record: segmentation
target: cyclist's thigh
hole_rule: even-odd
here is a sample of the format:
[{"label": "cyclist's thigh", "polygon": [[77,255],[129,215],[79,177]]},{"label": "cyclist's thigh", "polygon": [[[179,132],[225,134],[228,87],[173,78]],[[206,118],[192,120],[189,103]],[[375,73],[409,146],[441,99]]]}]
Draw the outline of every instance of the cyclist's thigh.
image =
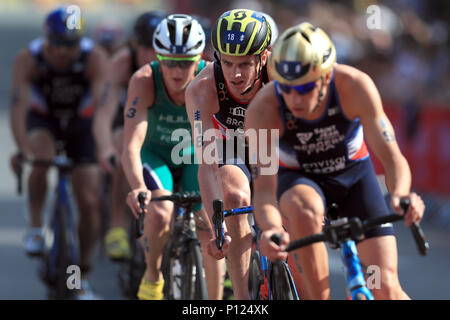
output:
[{"label": "cyclist's thigh", "polygon": [[[169,167],[160,155],[147,149],[143,149],[141,152],[141,158],[143,165],[143,171],[144,181],[148,189],[152,191],[152,197],[156,197],[173,193],[173,177]],[[167,213],[172,211],[173,203],[169,201],[163,201],[159,202],[151,202],[150,207],[150,212],[155,212],[156,208],[161,212]]]},{"label": "cyclist's thigh", "polygon": [[100,169],[98,165],[94,163],[84,164],[77,166],[72,170],[71,177],[72,184],[75,192],[83,197],[87,197],[91,198],[93,197],[98,198],[101,182],[101,173]]},{"label": "cyclist's thigh", "polygon": [[[344,202],[339,203],[340,213],[345,216],[352,217],[356,216],[363,221],[367,219],[382,216],[389,214],[389,210],[380,188],[370,160],[366,161],[362,161],[354,168],[350,169],[355,172],[349,172],[350,181],[354,181],[355,174],[360,175],[356,182],[347,187],[348,191]],[[366,239],[372,237],[395,234],[392,225],[393,224],[386,224],[365,233]]]},{"label": "cyclist's thigh", "polygon": [[291,212],[299,212],[299,210],[304,208],[310,210],[319,215],[324,215],[326,204],[325,196],[320,186],[315,181],[299,172],[295,170],[291,170],[280,168],[278,178],[277,197],[279,201],[281,212],[285,215]]},{"label": "cyclist's thigh", "polygon": [[141,158],[143,166],[143,175],[146,186],[151,191],[163,189],[169,191],[170,193],[173,192],[173,179],[171,171],[167,164],[160,155],[153,151],[146,149],[141,149]]},{"label": "cyclist's thigh", "polygon": [[113,142],[116,149],[119,155],[122,154],[123,146],[123,127],[117,127],[117,128],[113,130]]},{"label": "cyclist's thigh", "polygon": [[[197,176],[198,172],[198,165],[194,163],[192,164],[188,164],[183,166],[182,170],[181,183],[181,187],[183,191],[190,192],[200,193],[200,190]],[[202,209],[203,207],[202,202],[194,206],[194,211],[198,211]]]},{"label": "cyclist's thigh", "polygon": [[43,159],[50,160],[54,157],[56,153],[55,146],[55,140],[58,136],[57,126],[56,125],[55,120],[53,120],[47,116],[33,111],[29,111],[27,115],[27,134],[34,156],[38,159]]},{"label": "cyclist's thigh", "polygon": [[71,120],[71,121],[68,127],[64,132],[64,138],[66,141],[67,145],[66,145],[68,157],[76,161],[80,161],[81,160],[96,163],[95,146],[95,142],[92,131],[92,124],[93,122],[91,117],[86,118],[76,117]]},{"label": "cyclist's thigh", "polygon": [[[245,200],[243,205],[250,205],[250,193],[251,195],[250,186],[250,181],[244,169],[245,165],[227,164],[219,167],[219,171],[221,178],[222,182],[222,186],[225,198],[227,198],[227,194],[239,194],[241,198]],[[224,209],[230,209],[229,207]]]}]

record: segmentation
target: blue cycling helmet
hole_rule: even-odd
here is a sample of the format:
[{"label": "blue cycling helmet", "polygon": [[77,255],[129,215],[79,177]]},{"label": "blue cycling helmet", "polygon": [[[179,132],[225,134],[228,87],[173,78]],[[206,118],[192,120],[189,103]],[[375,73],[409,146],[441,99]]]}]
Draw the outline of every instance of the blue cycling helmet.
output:
[{"label": "blue cycling helmet", "polygon": [[[77,18],[77,13],[70,10],[70,7],[64,7],[60,7],[50,12],[45,19],[44,30],[47,37],[52,44],[58,45],[62,45],[73,46],[78,44],[82,34],[83,28],[83,21],[79,15]],[[79,18],[79,21],[75,20]]]}]

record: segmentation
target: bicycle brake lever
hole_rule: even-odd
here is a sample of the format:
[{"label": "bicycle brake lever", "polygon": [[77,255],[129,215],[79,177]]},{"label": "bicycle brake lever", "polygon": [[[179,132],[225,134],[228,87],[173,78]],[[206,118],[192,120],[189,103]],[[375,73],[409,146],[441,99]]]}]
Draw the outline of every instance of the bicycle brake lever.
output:
[{"label": "bicycle brake lever", "polygon": [[[420,255],[423,256],[427,255],[427,252],[429,248],[429,243],[426,241],[424,233],[419,223],[420,222],[413,222],[411,226],[410,227],[412,234],[417,246],[417,250],[418,250]],[[400,201],[400,205],[406,215],[406,213],[410,204],[410,200],[407,198],[402,198]]]},{"label": "bicycle brake lever", "polygon": [[140,206],[141,212],[138,213],[138,218],[136,221],[136,238],[140,238],[143,234],[144,217],[145,203],[146,195],[144,192],[140,192],[138,195],[138,199]]},{"label": "bicycle brake lever", "polygon": [[22,153],[19,153],[17,156],[18,165],[17,180],[17,192],[20,196],[22,194],[22,190],[23,190],[22,186],[22,182],[23,168],[24,157]]},{"label": "bicycle brake lever", "polygon": [[281,235],[277,233],[273,234],[272,234],[271,238],[269,239],[273,242],[278,245],[280,245],[281,241]]},{"label": "bicycle brake lever", "polygon": [[224,214],[223,209],[223,204],[222,200],[217,199],[213,201],[213,218],[212,218],[214,226],[215,233],[216,239],[216,245],[219,250],[221,250],[223,246],[224,240],[225,235],[223,229]]}]

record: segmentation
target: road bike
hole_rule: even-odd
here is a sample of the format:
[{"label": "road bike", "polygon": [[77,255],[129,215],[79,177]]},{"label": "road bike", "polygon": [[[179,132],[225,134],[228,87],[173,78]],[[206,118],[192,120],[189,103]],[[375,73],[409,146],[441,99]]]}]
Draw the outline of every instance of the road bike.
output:
[{"label": "road bike", "polygon": [[[286,261],[283,260],[271,261],[261,254],[259,246],[259,239],[262,231],[254,223],[252,226],[253,232],[253,242],[255,246],[250,258],[248,288],[251,300],[298,300],[299,296],[289,267]],[[216,245],[218,249],[222,248],[224,241],[223,223],[225,218],[236,215],[253,213],[253,206],[249,206],[245,207],[227,210],[223,210],[223,201],[214,199],[213,204],[214,215],[213,213],[213,222],[215,230],[216,241]],[[274,241],[279,241],[279,239],[274,239]]]},{"label": "road bike", "polygon": [[51,160],[37,160],[19,159],[18,188],[19,195],[22,191],[22,176],[23,164],[27,163],[33,166],[53,167],[57,169],[57,183],[55,189],[55,196],[51,210],[50,223],[48,227],[44,228],[44,233],[45,245],[39,272],[40,277],[47,286],[48,290],[47,294],[49,299],[71,299],[75,297],[76,290],[70,289],[68,285],[69,266],[79,266],[79,248],[76,222],[75,211],[71,202],[71,194],[69,186],[69,174],[74,167],[82,164],[91,163],[91,161],[79,161],[75,162],[67,157],[62,150],[64,149],[61,145],[58,149],[58,155]]},{"label": "road bike", "polygon": [[[342,261],[346,270],[346,278],[347,290],[352,300],[371,300],[375,299],[367,286],[358,255],[356,242],[364,239],[364,233],[378,226],[388,223],[400,221],[404,219],[403,215],[393,213],[385,216],[369,219],[362,222],[358,217],[349,218],[342,218],[331,221],[325,225],[321,233],[311,235],[291,242],[287,247],[285,251],[289,252],[318,242],[327,242],[331,248],[340,248]],[[429,245],[418,222],[414,222],[410,227],[419,252],[422,256],[426,255],[429,249]],[[409,199],[405,198],[400,201],[401,208],[406,212],[409,206]]]},{"label": "road bike", "polygon": [[[164,290],[164,295],[167,300],[207,300],[208,298],[205,274],[200,243],[196,234],[195,214],[193,208],[195,204],[201,203],[201,196],[197,193],[182,192],[169,195],[152,198],[151,201],[171,201],[175,204],[174,213],[174,219],[170,235],[163,256],[161,267],[165,281]],[[145,193],[139,193],[138,198],[141,209],[139,217],[136,221],[136,237],[142,236],[143,230],[144,209]]]}]

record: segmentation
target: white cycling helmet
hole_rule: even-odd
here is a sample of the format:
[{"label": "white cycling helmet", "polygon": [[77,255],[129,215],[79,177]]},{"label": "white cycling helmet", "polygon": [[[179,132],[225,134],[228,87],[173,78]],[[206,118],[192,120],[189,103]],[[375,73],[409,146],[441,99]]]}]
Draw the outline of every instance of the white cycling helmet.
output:
[{"label": "white cycling helmet", "polygon": [[162,20],[156,28],[153,39],[153,46],[155,51],[160,54],[183,55],[197,55],[203,52],[205,45],[205,35],[200,23],[189,15],[181,14],[173,14]]},{"label": "white cycling helmet", "polygon": [[261,12],[268,22],[270,26],[271,30],[271,37],[270,46],[273,46],[277,38],[278,38],[279,32],[277,25],[274,20],[269,14],[262,12]]}]

